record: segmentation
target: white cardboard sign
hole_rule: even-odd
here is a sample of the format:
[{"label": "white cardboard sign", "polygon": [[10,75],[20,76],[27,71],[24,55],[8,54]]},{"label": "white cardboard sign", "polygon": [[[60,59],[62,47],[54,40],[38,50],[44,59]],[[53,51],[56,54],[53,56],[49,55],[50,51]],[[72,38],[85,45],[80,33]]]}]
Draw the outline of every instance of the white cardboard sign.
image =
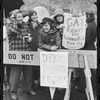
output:
[{"label": "white cardboard sign", "polygon": [[75,49],[73,50],[78,49],[79,49],[83,47],[84,47],[85,42],[86,30],[86,16],[85,15],[80,17],[73,17],[73,16],[68,14],[68,16],[66,13],[64,23],[65,27],[63,33],[63,37],[62,44],[65,48],[70,49]]},{"label": "white cardboard sign", "polygon": [[40,52],[40,77],[41,81],[39,82],[41,82],[41,86],[54,87],[56,87],[67,88],[68,82],[68,52]]}]

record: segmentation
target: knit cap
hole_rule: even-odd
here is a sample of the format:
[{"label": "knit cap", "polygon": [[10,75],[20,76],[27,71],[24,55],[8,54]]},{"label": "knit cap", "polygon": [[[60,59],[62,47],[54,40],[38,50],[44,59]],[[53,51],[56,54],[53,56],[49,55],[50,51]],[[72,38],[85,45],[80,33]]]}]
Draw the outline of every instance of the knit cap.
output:
[{"label": "knit cap", "polygon": [[58,16],[56,15],[60,15],[64,16],[64,11],[63,10],[59,8],[60,9],[56,9],[54,12],[54,17]]}]

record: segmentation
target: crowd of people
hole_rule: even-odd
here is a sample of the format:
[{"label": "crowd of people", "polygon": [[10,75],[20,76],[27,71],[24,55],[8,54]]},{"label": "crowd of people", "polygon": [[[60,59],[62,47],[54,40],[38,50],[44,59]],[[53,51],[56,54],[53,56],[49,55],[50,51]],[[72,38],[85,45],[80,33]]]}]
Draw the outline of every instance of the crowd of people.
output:
[{"label": "crowd of people", "polygon": [[[43,18],[41,23],[37,20],[38,18],[37,12],[33,10],[30,10],[28,13],[29,18],[27,22],[24,22],[23,20],[24,16],[22,11],[18,9],[15,10],[10,12],[9,15],[9,19],[4,18],[4,22],[3,29],[4,29],[3,34],[3,42],[4,40],[3,50],[14,51],[38,51],[38,48],[49,51],[55,51],[58,49],[66,49],[62,46],[62,42],[63,30],[65,28],[64,23],[64,12],[63,10],[58,8],[54,12],[53,18],[49,17],[47,17]],[[24,88],[23,89],[28,93],[33,94],[31,95],[36,95],[36,91],[34,89],[36,83],[35,81],[36,79],[39,84],[40,78],[40,68],[39,66],[25,65],[7,65],[3,67],[6,67],[7,77],[7,84],[9,87],[11,98],[15,100],[16,99],[18,98],[17,93],[17,92],[19,85],[21,76],[23,76],[24,81],[22,85],[23,85]],[[86,36],[85,43],[84,47],[79,50],[96,50],[96,46],[95,43],[97,35],[96,28],[95,17],[94,13],[87,13],[82,10],[80,12],[78,8],[77,11],[77,13],[73,11],[73,15],[76,16],[81,16],[85,13],[87,18],[86,23],[87,21]],[[84,74],[83,69],[75,69],[74,72],[73,81],[79,80],[78,81],[81,83],[80,86],[76,86],[78,90],[84,89],[85,91],[85,78],[83,81]],[[96,96],[96,70],[91,70],[93,76],[92,79],[93,84],[94,96]]]}]

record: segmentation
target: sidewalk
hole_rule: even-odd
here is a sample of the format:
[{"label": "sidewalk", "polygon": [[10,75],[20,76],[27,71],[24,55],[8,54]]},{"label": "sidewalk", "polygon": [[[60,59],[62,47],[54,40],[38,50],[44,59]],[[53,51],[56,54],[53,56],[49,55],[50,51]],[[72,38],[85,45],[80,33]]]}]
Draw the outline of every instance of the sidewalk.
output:
[{"label": "sidewalk", "polygon": [[[38,95],[34,96],[30,94],[26,94],[25,92],[20,92],[19,90],[18,95],[18,100],[51,100],[50,95],[49,88],[45,87],[40,87],[36,90],[37,94]],[[70,96],[70,100],[87,100],[86,97],[85,93],[84,93],[77,91],[72,85],[71,95]],[[54,99],[52,100],[63,100],[65,92],[65,90],[58,91],[57,88],[54,96]],[[10,97],[10,93],[9,92],[5,94],[7,95],[3,97],[5,98],[2,100],[12,100]]]}]

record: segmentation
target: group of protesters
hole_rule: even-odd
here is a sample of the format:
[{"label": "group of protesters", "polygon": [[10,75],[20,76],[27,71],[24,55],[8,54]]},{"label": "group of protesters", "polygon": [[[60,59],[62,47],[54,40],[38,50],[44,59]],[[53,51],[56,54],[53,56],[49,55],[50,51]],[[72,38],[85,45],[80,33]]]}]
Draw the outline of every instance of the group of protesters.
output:
[{"label": "group of protesters", "polygon": [[[28,15],[27,15],[29,18],[27,22],[24,22],[23,20],[24,16],[22,11],[18,9],[15,10],[10,12],[9,15],[9,21],[6,20],[8,19],[4,19],[4,34],[3,32],[4,37],[4,41],[6,40],[5,44],[4,45],[4,50],[7,49],[10,51],[38,51],[38,48],[48,51],[55,51],[58,49],[65,49],[62,45],[63,29],[65,28],[64,23],[64,11],[61,9],[59,8],[55,10],[54,13],[53,17],[44,17],[40,23],[38,20],[38,16],[36,11],[34,10],[32,10],[28,11]],[[36,95],[36,91],[34,89],[36,83],[35,80],[36,79],[39,84],[40,80],[40,69],[38,66],[26,65],[6,65],[7,75],[7,83],[10,87],[9,90],[10,90],[11,98],[13,99],[17,99],[18,97],[17,92],[19,85],[21,76],[25,77],[24,78],[24,82],[22,84],[24,88],[23,89],[28,93],[33,94],[31,95]],[[85,43],[84,47],[79,50],[96,50],[96,47],[94,43],[95,43],[97,35],[96,28],[95,18],[94,13],[87,13],[82,10],[80,11],[79,12],[77,8],[77,14],[75,10],[72,15],[77,17],[86,14],[87,20],[86,19],[87,24],[86,33]],[[79,82],[81,82],[81,86],[80,87],[76,86],[78,90],[79,88],[80,92],[82,88],[85,88],[85,80],[83,83],[83,79],[78,77],[81,76],[77,74],[82,71],[76,69],[73,77],[73,81],[80,80]],[[92,70],[91,71],[93,75],[93,89],[97,88],[96,87],[96,71]],[[94,95],[96,95],[96,90],[94,90]],[[83,77],[84,77],[84,73],[82,72]]]}]

